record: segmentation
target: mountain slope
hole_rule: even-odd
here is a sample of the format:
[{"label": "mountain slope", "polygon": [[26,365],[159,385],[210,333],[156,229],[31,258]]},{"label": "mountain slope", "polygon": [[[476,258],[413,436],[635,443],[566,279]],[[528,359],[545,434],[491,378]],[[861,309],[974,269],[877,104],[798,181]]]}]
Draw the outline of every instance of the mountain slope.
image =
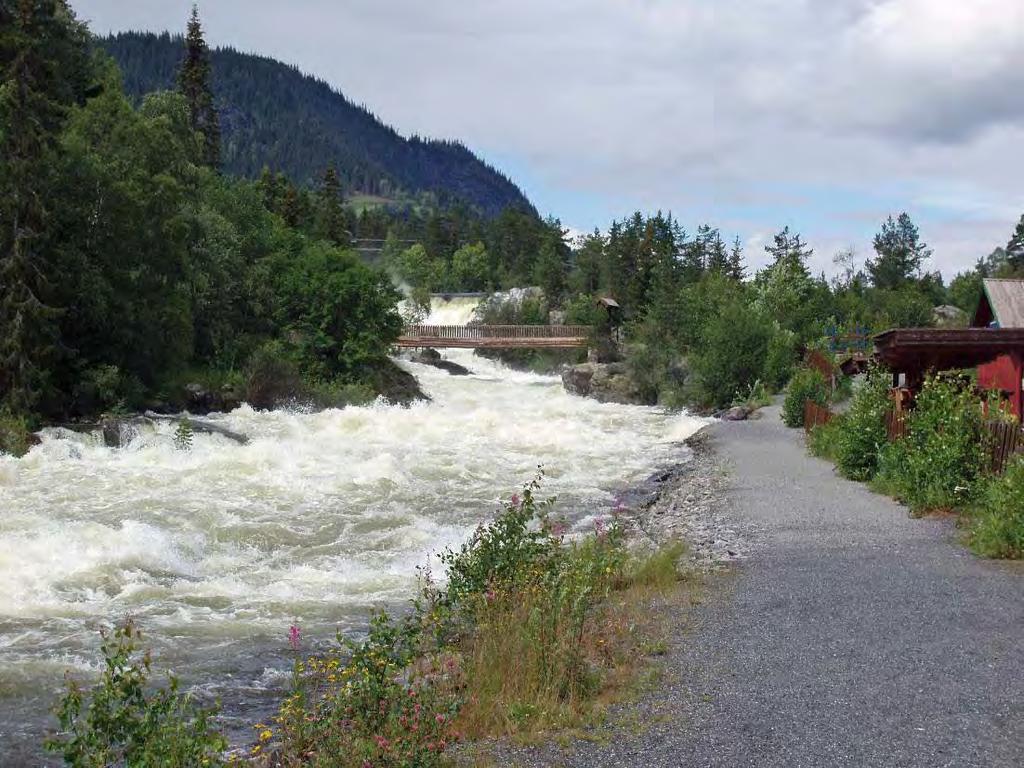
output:
[{"label": "mountain slope", "polygon": [[[226,48],[212,50],[213,86],[222,121],[224,170],[232,174],[255,178],[265,165],[303,184],[317,181],[331,161],[337,166],[346,190],[388,197],[421,197],[445,205],[461,201],[493,217],[509,206],[534,211],[530,203],[514,183],[457,142],[405,138],[322,81],[275,60]],[[183,49],[182,37],[131,32],[100,39],[99,44],[119,63],[127,92],[137,99],[149,92],[173,87]]]}]

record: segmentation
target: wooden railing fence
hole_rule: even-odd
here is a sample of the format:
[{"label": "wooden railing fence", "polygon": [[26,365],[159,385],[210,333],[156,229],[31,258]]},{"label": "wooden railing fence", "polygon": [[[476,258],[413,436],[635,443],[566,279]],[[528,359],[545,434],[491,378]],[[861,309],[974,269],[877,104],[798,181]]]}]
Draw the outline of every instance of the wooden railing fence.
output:
[{"label": "wooden railing fence", "polygon": [[588,337],[592,330],[592,326],[576,325],[410,325],[402,336],[409,338],[437,338],[470,340],[479,339],[553,338],[573,338]]},{"label": "wooden railing fence", "polygon": [[999,422],[993,421],[985,423],[988,443],[987,447],[990,455],[990,469],[995,474],[1001,474],[1006,468],[1013,455],[1017,453],[1024,453],[1024,431],[1019,424],[1008,422]]},{"label": "wooden railing fence", "polygon": [[891,409],[886,412],[885,417],[886,434],[889,441],[892,442],[905,438],[907,433],[907,411],[900,409]]},{"label": "wooden railing fence", "polygon": [[813,428],[827,424],[831,421],[834,415],[828,408],[820,405],[810,400],[806,400],[804,410],[804,424],[805,430],[809,432]]},{"label": "wooden railing fence", "polygon": [[409,325],[397,342],[398,347],[466,347],[470,348],[535,347],[586,347],[593,333],[593,327],[582,325],[427,325]]}]

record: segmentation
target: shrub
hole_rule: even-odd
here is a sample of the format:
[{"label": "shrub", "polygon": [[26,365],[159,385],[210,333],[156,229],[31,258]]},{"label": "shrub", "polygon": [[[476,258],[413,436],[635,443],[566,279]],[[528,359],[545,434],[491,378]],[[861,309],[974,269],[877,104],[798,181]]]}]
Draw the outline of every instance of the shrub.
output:
[{"label": "shrub", "polygon": [[31,446],[32,436],[28,420],[22,416],[17,416],[5,411],[0,411],[0,454],[8,454],[16,457],[20,457],[27,453]]},{"label": "shrub", "polygon": [[[275,719],[277,726],[276,765],[292,766],[315,765],[392,768],[415,766],[426,768],[439,765],[445,751],[460,738],[453,725],[460,703],[457,665],[436,655],[415,662],[422,634],[414,616],[398,622],[381,613],[373,619],[367,638],[362,643],[349,643],[323,656],[296,662],[292,694],[286,699]],[[262,753],[275,734],[273,730],[257,724],[260,741],[250,750],[253,757]]]},{"label": "shrub", "polygon": [[797,359],[797,337],[791,330],[777,329],[770,339],[767,348],[764,369],[762,376],[768,387],[774,391],[780,391],[792,377]]},{"label": "shrub", "polygon": [[785,424],[790,427],[804,427],[805,402],[809,400],[823,406],[828,405],[829,395],[828,384],[821,372],[810,368],[800,368],[793,377],[788,386],[783,406],[782,417]]},{"label": "shrub", "polygon": [[103,411],[115,413],[122,413],[137,407],[142,400],[144,389],[137,377],[124,373],[117,365],[100,365],[85,371],[82,375],[80,383],[75,388],[75,408],[82,413],[93,413]]},{"label": "shrub", "polygon": [[746,389],[738,391],[736,396],[733,401],[732,406],[745,406],[751,409],[757,409],[769,405],[771,401],[771,397],[763,381],[759,379],[750,384]]},{"label": "shrub", "polygon": [[814,456],[832,461],[835,461],[838,455],[840,435],[843,428],[844,415],[837,415],[827,424],[815,426],[808,435],[807,440],[808,451]]},{"label": "shrub", "polygon": [[700,350],[693,358],[694,371],[697,375],[700,398],[705,404],[722,407],[731,403],[736,394],[760,377],[764,369],[768,344],[772,333],[762,315],[735,299],[722,308],[721,313],[709,322],[704,331]]},{"label": "shrub", "polygon": [[985,455],[982,434],[982,409],[974,390],[953,378],[940,376],[926,380],[908,417],[906,437],[889,445],[882,451],[879,469],[881,483],[892,490],[916,512],[939,509],[953,509],[963,506],[970,498],[981,472]]},{"label": "shrub", "polygon": [[303,390],[302,379],[294,354],[281,341],[270,341],[258,348],[253,354],[249,361],[246,372],[246,400],[253,407],[259,409],[272,409],[284,403],[294,400],[300,396]]},{"label": "shrub", "polygon": [[1018,456],[1011,462],[1003,476],[988,480],[980,490],[978,503],[971,516],[969,540],[973,549],[982,556],[998,558],[1024,558],[1024,456]]},{"label": "shrub", "polygon": [[872,369],[856,391],[849,409],[840,423],[835,446],[837,464],[844,475],[853,480],[868,480],[874,477],[878,469],[879,451],[886,443],[885,414],[891,406],[888,375],[879,369]]},{"label": "shrub", "polygon": [[66,692],[57,709],[60,731],[45,743],[48,751],[60,754],[66,763],[77,768],[103,768],[107,766],[224,766],[221,756],[228,743],[210,722],[216,710],[197,707],[190,696],[179,693],[177,679],[171,677],[167,688],[150,688],[151,659],[148,651],[139,657],[135,650],[142,636],[130,620],[111,635],[104,634],[102,648],[106,666],[98,684],[87,694],[72,680],[68,680]]}]

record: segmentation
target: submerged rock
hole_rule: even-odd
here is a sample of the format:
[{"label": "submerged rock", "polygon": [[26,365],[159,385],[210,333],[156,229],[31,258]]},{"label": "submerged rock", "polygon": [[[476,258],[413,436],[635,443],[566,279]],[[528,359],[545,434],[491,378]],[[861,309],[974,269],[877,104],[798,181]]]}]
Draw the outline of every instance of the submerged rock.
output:
[{"label": "submerged rock", "polygon": [[471,371],[468,368],[452,361],[444,359],[440,353],[433,349],[427,348],[413,355],[410,360],[415,363],[431,366],[446,371],[451,375],[460,376],[470,375]]},{"label": "submerged rock", "polygon": [[625,363],[587,363],[567,367],[562,374],[563,388],[572,394],[587,397],[606,403],[649,405],[654,404],[634,379]]}]

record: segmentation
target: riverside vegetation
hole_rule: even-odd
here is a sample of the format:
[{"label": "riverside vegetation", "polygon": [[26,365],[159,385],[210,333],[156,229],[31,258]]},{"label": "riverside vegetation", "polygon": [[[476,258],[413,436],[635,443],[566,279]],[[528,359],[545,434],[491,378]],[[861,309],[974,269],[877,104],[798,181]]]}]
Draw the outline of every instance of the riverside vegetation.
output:
[{"label": "riverside vegetation", "polygon": [[906,437],[889,442],[884,418],[891,407],[887,373],[873,369],[858,389],[846,414],[837,414],[829,424],[813,428],[808,437],[809,450],[815,455],[835,461],[843,476],[865,482],[907,504],[915,516],[942,511],[959,513],[971,547],[982,556],[998,558],[1024,558],[1024,456],[1015,456],[1001,475],[993,475],[988,468],[988,432],[983,428],[986,419],[1008,419],[994,404],[981,402],[967,375],[946,374],[928,378],[906,418]]},{"label": "riverside vegetation", "polygon": [[662,648],[653,605],[678,588],[681,544],[668,544],[650,555],[630,555],[618,520],[597,521],[592,535],[567,539],[564,525],[553,517],[553,500],[538,500],[539,478],[512,497],[498,516],[458,549],[442,553],[447,579],[442,586],[424,572],[420,596],[403,616],[376,615],[363,641],[341,638],[337,648],[308,657],[301,654],[301,631],[293,626],[288,639],[296,655],[292,687],[273,722],[255,725],[254,745],[229,757],[213,711],[177,690],[173,677],[166,688],[152,687],[150,654],[139,652],[140,633],[131,621],[104,639],[105,666],[99,682],[88,692],[72,680],[58,710],[60,729],[46,744],[71,766],[220,765],[244,763],[284,766],[438,766],[458,742],[490,736],[522,736],[575,726],[599,717],[603,704],[630,689],[644,660]]}]

